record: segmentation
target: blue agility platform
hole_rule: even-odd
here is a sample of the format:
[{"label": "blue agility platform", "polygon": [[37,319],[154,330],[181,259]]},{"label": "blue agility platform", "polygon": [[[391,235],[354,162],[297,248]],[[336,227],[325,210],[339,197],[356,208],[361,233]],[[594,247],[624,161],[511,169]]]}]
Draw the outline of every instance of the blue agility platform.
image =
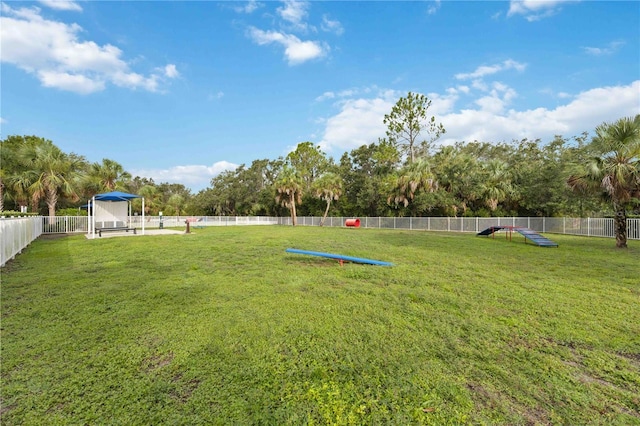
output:
[{"label": "blue agility platform", "polygon": [[494,237],[496,232],[503,230],[508,230],[507,238],[511,239],[511,234],[513,231],[517,232],[525,237],[525,244],[528,240],[535,245],[542,247],[558,247],[558,244],[530,229],[522,227],[508,226],[492,226],[478,233],[477,236],[490,236]]},{"label": "blue agility platform", "polygon": [[345,261],[350,262],[382,266],[393,266],[392,263],[376,260],[347,256],[336,254],[322,252],[302,250],[290,248],[286,248],[286,252],[298,254],[309,255],[329,258],[340,261],[341,266]]}]

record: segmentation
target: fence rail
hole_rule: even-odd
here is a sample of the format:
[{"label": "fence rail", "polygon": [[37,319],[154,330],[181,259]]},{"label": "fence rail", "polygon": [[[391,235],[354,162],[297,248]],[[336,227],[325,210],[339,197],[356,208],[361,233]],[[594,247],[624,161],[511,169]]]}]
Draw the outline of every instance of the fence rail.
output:
[{"label": "fence rail", "polygon": [[[613,218],[556,218],[522,217],[485,218],[419,217],[414,218],[374,217],[365,217],[360,219],[361,226],[365,228],[439,231],[476,233],[492,226],[517,226],[529,228],[539,232],[597,237],[615,238]],[[53,218],[45,217],[0,218],[0,266],[4,266],[8,260],[12,259],[41,234],[70,233],[87,233],[89,229],[88,216],[62,216]],[[291,225],[291,217],[273,217],[253,216],[247,217],[231,216],[145,216],[145,229],[186,227],[187,219],[193,227],[261,225]],[[640,219],[627,219],[627,238],[631,240],[640,240]],[[307,226],[319,226],[321,217],[298,217],[298,225]],[[330,227],[344,227],[347,217],[328,217],[324,225]],[[142,228],[142,216],[133,216],[128,219],[129,227]]]},{"label": "fence rail", "polygon": [[4,266],[6,262],[12,259],[18,254],[34,240],[40,236],[43,232],[43,221],[41,217],[25,217],[23,218],[6,218],[0,219],[0,267]]},{"label": "fence rail", "polygon": [[[486,218],[474,217],[466,217],[460,218],[448,217],[366,217],[360,219],[361,227],[367,228],[386,229],[422,230],[431,231],[462,232],[476,233],[493,226],[516,226],[529,228],[538,232],[585,236],[615,238],[614,219],[610,218],[569,218],[519,217]],[[627,219],[627,238],[631,240],[640,240],[640,219]],[[321,217],[298,217],[297,225],[306,226],[319,226]],[[327,217],[324,225],[329,227],[344,226],[345,221],[351,217]],[[279,225],[291,225],[291,217],[282,217],[277,219]]]}]

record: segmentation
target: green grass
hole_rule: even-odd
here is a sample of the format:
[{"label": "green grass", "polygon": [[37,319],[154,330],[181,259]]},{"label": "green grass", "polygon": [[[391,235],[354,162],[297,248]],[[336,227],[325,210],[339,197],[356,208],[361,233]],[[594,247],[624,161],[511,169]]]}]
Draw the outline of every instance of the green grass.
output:
[{"label": "green grass", "polygon": [[[514,236],[514,242],[458,234],[335,228],[254,226],[198,229],[193,234],[85,240],[84,236],[38,239],[2,272],[1,409],[2,425],[115,424],[268,424],[272,425],[329,424],[640,424],[640,243],[632,240],[627,251],[616,250],[614,240],[551,235],[560,248],[537,248]],[[338,263],[329,259],[285,253],[287,247],[330,252],[394,262],[392,268]]]}]

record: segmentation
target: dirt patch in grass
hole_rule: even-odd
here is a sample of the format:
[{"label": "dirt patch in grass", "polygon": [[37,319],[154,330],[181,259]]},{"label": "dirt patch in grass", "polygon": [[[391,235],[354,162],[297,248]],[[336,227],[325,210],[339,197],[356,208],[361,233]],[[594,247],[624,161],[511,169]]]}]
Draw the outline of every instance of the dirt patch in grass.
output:
[{"label": "dirt patch in grass", "polygon": [[42,234],[39,238],[43,240],[55,240],[75,235],[78,235],[76,234],[70,234],[60,233],[58,234]]},{"label": "dirt patch in grass", "polygon": [[507,410],[511,415],[522,417],[526,425],[547,425],[551,423],[547,415],[546,411],[538,407],[527,407],[507,396],[500,395],[494,391],[489,390],[480,384],[468,383],[467,387],[471,392],[472,399],[482,408],[492,412]]},{"label": "dirt patch in grass", "polygon": [[[187,402],[193,393],[198,387],[201,381],[195,378],[184,383],[175,390],[171,392],[171,396],[178,401],[183,404]],[[182,374],[178,374],[173,377],[172,381],[179,384],[183,379]]]},{"label": "dirt patch in grass", "polygon": [[3,418],[5,414],[9,413],[14,407],[15,406],[11,405],[6,404],[0,397],[0,419],[2,419]]},{"label": "dirt patch in grass", "polygon": [[159,354],[146,358],[143,362],[143,370],[145,373],[149,373],[164,367],[170,364],[174,357],[174,353],[170,352],[166,354]]},{"label": "dirt patch in grass", "polygon": [[630,361],[635,365],[640,367],[640,353],[618,353],[618,355]]}]

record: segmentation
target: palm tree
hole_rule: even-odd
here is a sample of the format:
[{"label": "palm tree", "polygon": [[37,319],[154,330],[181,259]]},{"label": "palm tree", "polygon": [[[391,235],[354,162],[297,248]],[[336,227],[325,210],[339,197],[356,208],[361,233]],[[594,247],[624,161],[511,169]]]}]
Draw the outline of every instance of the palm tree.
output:
[{"label": "palm tree", "polygon": [[21,207],[28,205],[29,198],[26,188],[30,185],[19,185],[14,190],[14,185],[15,181],[20,179],[24,173],[25,168],[23,163],[26,159],[19,154],[24,150],[25,143],[23,138],[15,136],[9,136],[6,140],[0,141],[0,211],[4,210],[4,203],[5,199],[14,201]]},{"label": "palm tree", "polygon": [[495,211],[499,203],[506,200],[514,191],[511,181],[511,176],[507,168],[507,164],[500,160],[492,160],[484,165],[484,170],[486,175],[484,181],[480,186],[482,195],[486,204],[491,211]]},{"label": "palm tree", "polygon": [[395,179],[394,185],[391,189],[392,192],[388,199],[389,204],[393,200],[396,205],[402,203],[407,207],[410,201],[414,199],[417,192],[420,190],[431,192],[435,191],[439,187],[431,170],[430,164],[426,158],[421,158],[403,168]]},{"label": "palm tree", "polygon": [[184,205],[184,198],[182,195],[178,194],[172,194],[169,198],[167,202],[167,206],[171,207],[172,210],[174,214],[175,215],[179,217],[183,209],[182,208]]},{"label": "palm tree", "polygon": [[298,176],[296,172],[292,167],[285,165],[275,184],[277,192],[276,201],[290,210],[292,221],[292,225],[295,226],[297,222],[296,209],[296,204],[301,202],[303,191],[303,184],[302,179]]},{"label": "palm tree", "polygon": [[125,188],[127,183],[131,180],[131,175],[125,171],[122,165],[110,159],[103,159],[101,163],[95,163],[91,164],[88,171],[82,180],[83,185],[92,195],[104,191],[112,191]]},{"label": "palm tree", "polygon": [[[149,216],[149,213],[157,213],[159,206],[159,201],[160,195],[157,187],[153,185],[145,185],[138,190],[138,195],[144,198],[144,202],[145,215]],[[142,199],[135,199],[132,204],[135,209],[141,208]],[[150,220],[150,217],[147,219]]]},{"label": "palm tree", "polygon": [[434,172],[438,177],[438,187],[449,195],[442,198],[447,204],[443,206],[448,210],[452,210],[456,216],[459,210],[464,214],[471,205],[478,199],[480,191],[479,186],[479,164],[475,157],[461,151],[458,147],[449,145],[441,147],[439,151],[434,155],[433,161],[435,165]]},{"label": "palm tree", "polygon": [[33,205],[37,206],[40,200],[44,199],[48,207],[49,214],[50,218],[55,216],[55,209],[60,196],[68,196],[75,201],[78,199],[74,182],[77,177],[77,172],[81,165],[81,158],[71,155],[67,155],[49,141],[42,143],[35,146],[35,155],[32,159],[27,173],[29,176],[28,181],[31,183],[28,189],[32,199]]},{"label": "palm tree", "polygon": [[313,187],[314,192],[317,197],[325,201],[327,204],[323,217],[320,222],[320,226],[323,226],[329,211],[332,200],[338,200],[342,193],[343,184],[342,179],[339,175],[329,172],[323,175],[314,182]]},{"label": "palm tree", "polygon": [[[32,174],[24,170],[20,172],[17,171],[6,177],[6,187],[10,189],[12,199],[19,205],[20,209],[29,204],[29,188],[31,184]],[[32,202],[32,211],[37,211],[38,207],[37,202],[34,206]]]},{"label": "palm tree", "polygon": [[640,114],[633,117],[622,118],[614,123],[603,123],[596,128],[596,135],[592,141],[591,146],[596,155],[586,166],[582,173],[570,176],[567,182],[573,190],[578,191],[587,189],[596,190],[601,190],[604,197],[611,202],[615,213],[614,224],[617,248],[627,248],[626,210],[634,203],[640,202]]}]

